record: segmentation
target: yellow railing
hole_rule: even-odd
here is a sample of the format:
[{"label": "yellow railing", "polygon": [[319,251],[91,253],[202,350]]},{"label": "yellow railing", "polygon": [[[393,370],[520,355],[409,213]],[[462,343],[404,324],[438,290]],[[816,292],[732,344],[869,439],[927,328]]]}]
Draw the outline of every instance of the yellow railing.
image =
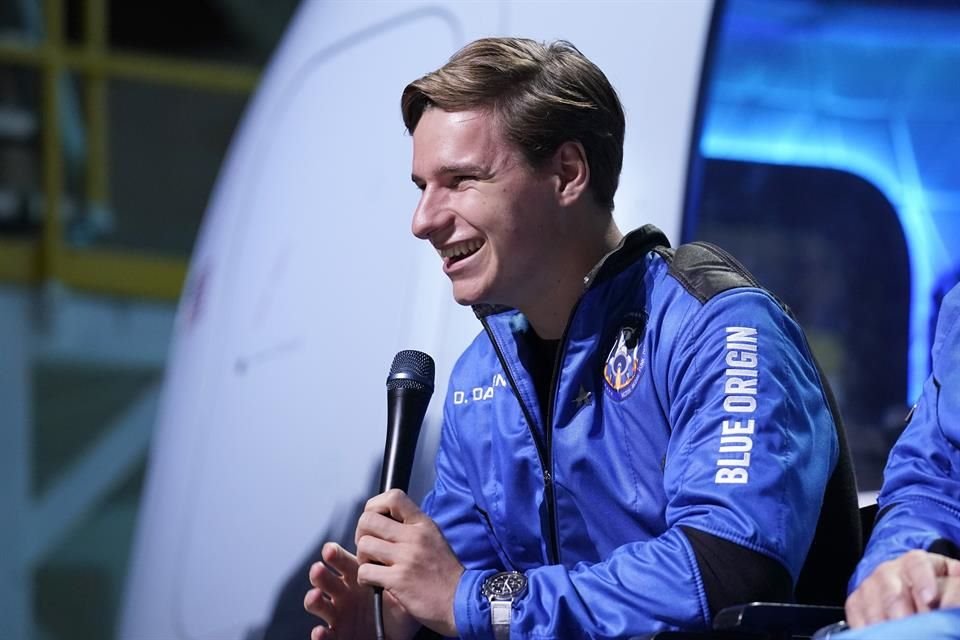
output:
[{"label": "yellow railing", "polygon": [[58,114],[60,77],[67,71],[78,73],[84,81],[85,114],[87,131],[86,194],[91,204],[104,207],[108,204],[107,144],[108,128],[106,86],[109,79],[122,78],[158,84],[168,84],[208,91],[251,93],[257,82],[260,70],[236,66],[175,60],[109,51],[107,45],[106,0],[85,0],[83,47],[69,46],[63,39],[63,0],[44,0],[45,35],[41,43],[7,40],[0,42],[0,64],[36,68],[41,73],[42,163],[42,188],[43,192],[42,231],[39,238],[27,239],[0,238],[0,280],[27,283],[55,280],[77,288],[118,295],[176,298],[182,287],[187,268],[186,259],[134,251],[71,247],[65,242],[62,223],[62,194],[64,187],[62,136]]}]

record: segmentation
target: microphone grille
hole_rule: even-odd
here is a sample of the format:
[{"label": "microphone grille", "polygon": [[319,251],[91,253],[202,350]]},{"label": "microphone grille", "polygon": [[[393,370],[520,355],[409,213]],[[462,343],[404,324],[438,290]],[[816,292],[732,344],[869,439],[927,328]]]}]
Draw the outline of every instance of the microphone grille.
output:
[{"label": "microphone grille", "polygon": [[402,350],[395,355],[387,380],[387,390],[409,388],[433,391],[435,374],[435,367],[433,359],[427,354],[416,350]]}]

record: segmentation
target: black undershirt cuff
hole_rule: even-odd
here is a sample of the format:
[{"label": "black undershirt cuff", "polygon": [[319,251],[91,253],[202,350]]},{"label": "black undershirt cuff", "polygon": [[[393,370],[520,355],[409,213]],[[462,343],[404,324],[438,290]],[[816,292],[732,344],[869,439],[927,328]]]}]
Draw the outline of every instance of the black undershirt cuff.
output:
[{"label": "black undershirt cuff", "polygon": [[954,542],[948,539],[942,538],[935,541],[928,549],[929,552],[960,560],[960,547]]},{"label": "black undershirt cuff", "polygon": [[688,526],[679,526],[690,542],[697,560],[712,617],[726,607],[758,601],[771,602],[793,602],[793,582],[787,569],[779,562],[769,557],[740,545]]}]

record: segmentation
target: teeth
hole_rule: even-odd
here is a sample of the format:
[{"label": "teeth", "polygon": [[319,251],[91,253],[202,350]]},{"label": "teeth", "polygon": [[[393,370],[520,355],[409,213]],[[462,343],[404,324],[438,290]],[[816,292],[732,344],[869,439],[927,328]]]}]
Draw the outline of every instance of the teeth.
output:
[{"label": "teeth", "polygon": [[443,258],[452,258],[470,254],[478,250],[483,244],[483,240],[475,239],[456,244],[456,245],[438,250],[439,255]]}]

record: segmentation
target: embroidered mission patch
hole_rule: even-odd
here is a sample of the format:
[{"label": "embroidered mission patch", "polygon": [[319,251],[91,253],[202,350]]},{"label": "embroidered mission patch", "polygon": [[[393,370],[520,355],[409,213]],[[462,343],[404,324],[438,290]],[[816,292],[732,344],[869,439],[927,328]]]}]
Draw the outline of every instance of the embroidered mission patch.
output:
[{"label": "embroidered mission patch", "polygon": [[620,329],[613,346],[605,362],[603,374],[606,393],[616,400],[623,400],[632,393],[645,367],[646,361],[646,350],[641,341],[645,318],[641,315],[637,317],[630,317]]}]

